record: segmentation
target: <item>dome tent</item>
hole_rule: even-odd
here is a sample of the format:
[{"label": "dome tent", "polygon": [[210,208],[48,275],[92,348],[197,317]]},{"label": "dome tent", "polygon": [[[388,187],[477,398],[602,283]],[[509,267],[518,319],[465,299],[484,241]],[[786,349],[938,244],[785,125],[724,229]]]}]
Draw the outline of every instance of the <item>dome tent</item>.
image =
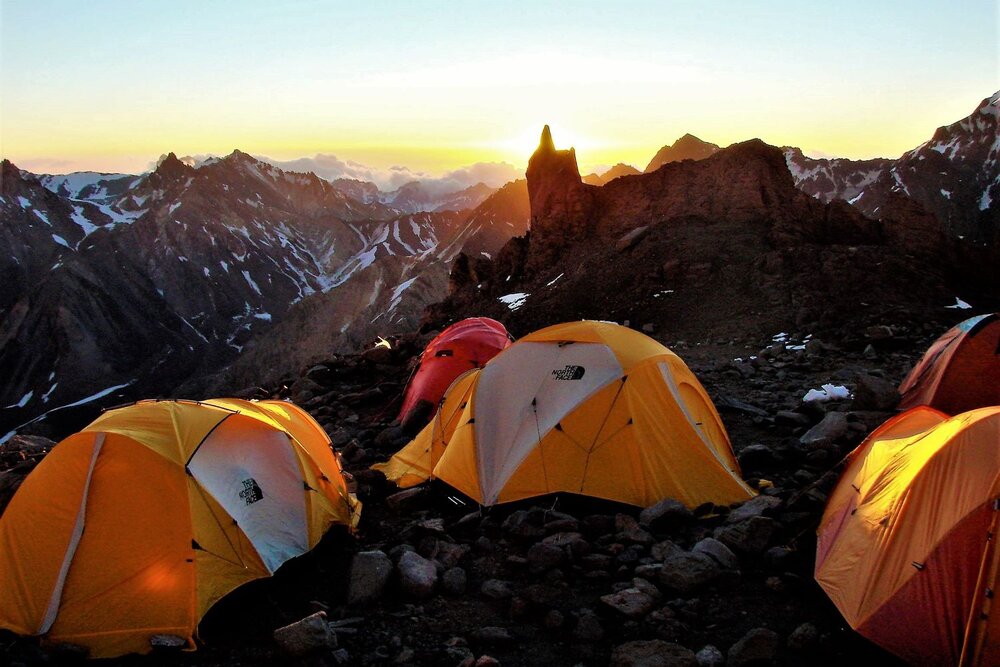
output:
[{"label": "dome tent", "polygon": [[956,414],[981,407],[1000,405],[1000,315],[993,313],[970,318],[953,327],[934,342],[901,384],[899,390],[902,396],[900,408],[904,409],[922,405],[927,405],[948,414]]},{"label": "dome tent", "polygon": [[896,416],[875,430],[853,453],[827,504],[818,532],[815,578],[849,623],[860,634],[911,663],[925,665],[994,665],[1000,663],[1000,615],[990,609],[997,581],[1000,558],[995,539],[1000,513],[1000,407],[982,408],[951,417],[923,405]]},{"label": "dome tent", "polygon": [[167,634],[183,637],[192,645],[197,623],[215,602],[239,585],[272,574],[282,563],[311,549],[333,523],[355,527],[361,506],[350,493],[324,430],[296,405],[280,401],[248,402],[229,398],[209,401],[145,401],[106,412],[87,427],[59,443],[22,484],[0,520],[0,626],[21,634],[85,646],[93,657],[111,657],[131,652],[148,653],[150,635]]},{"label": "dome tent", "polygon": [[[419,367],[407,386],[399,416],[401,423],[419,417],[421,426],[433,417],[446,390],[457,377],[468,370],[481,367],[498,353],[510,345],[510,337],[502,323],[489,318],[477,317],[462,320],[449,326],[431,341],[421,354]],[[422,404],[426,406],[426,413],[417,408]]]},{"label": "dome tent", "polygon": [[523,337],[480,369],[459,377],[449,389],[437,416],[414,440],[384,464],[373,466],[404,487],[437,477],[485,506],[556,492],[572,492],[645,507],[670,496],[692,507],[707,502],[723,504],[746,500],[755,494],[743,481],[722,422],[700,383],[677,355],[644,334],[611,323],[584,321],[552,326]]}]

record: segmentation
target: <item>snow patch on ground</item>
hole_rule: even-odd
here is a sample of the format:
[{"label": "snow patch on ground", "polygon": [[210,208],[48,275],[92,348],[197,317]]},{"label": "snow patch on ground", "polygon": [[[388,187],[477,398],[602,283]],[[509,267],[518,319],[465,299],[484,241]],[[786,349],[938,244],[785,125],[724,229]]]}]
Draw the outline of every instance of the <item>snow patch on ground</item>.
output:
[{"label": "snow patch on ground", "polygon": [[843,400],[851,398],[850,392],[845,386],[833,384],[823,384],[821,389],[810,389],[802,398],[802,402],[822,402],[834,400]]},{"label": "snow patch on ground", "polygon": [[530,295],[530,293],[512,293],[498,297],[498,301],[505,304],[512,311],[516,310],[523,306]]},{"label": "snow patch on ground", "polygon": [[946,306],[946,308],[951,309],[959,309],[963,310],[972,308],[972,306],[958,297],[956,297],[956,302],[954,305]]}]

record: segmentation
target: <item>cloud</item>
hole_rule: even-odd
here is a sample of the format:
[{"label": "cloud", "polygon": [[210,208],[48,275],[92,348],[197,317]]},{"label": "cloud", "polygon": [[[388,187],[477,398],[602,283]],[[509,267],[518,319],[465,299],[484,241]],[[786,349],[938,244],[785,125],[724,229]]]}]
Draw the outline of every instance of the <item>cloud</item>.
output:
[{"label": "cloud", "polygon": [[303,172],[312,172],[327,180],[346,178],[372,182],[384,191],[392,191],[411,181],[420,181],[428,192],[435,196],[462,190],[481,182],[492,187],[499,187],[510,181],[523,177],[523,173],[507,162],[480,162],[437,175],[413,170],[405,166],[396,165],[386,169],[380,169],[349,160],[342,160],[331,154],[318,154],[312,157],[283,161],[261,156],[256,157],[286,171]]}]

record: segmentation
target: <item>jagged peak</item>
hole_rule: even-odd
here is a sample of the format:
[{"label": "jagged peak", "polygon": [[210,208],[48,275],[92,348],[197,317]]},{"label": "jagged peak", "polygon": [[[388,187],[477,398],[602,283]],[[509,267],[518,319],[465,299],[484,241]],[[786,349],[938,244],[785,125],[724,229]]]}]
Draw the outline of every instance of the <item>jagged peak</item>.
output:
[{"label": "jagged peak", "polygon": [[545,124],[542,130],[538,148],[536,149],[536,153],[542,152],[549,153],[555,152],[555,147],[551,132],[549,125]]}]

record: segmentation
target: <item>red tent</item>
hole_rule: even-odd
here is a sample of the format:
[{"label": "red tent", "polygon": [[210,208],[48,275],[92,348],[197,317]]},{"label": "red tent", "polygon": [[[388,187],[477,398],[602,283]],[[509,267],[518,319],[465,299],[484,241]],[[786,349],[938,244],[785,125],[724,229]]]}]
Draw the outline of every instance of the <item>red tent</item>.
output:
[{"label": "red tent", "polygon": [[1000,405],[1000,315],[994,313],[971,318],[950,329],[935,341],[899,387],[902,398],[899,409],[906,409],[920,405],[928,405],[947,414],[954,415],[981,407]]},{"label": "red tent", "polygon": [[[399,418],[402,423],[422,416],[421,426],[434,415],[445,392],[457,377],[469,370],[479,368],[511,344],[509,335],[503,324],[490,318],[478,317],[463,320],[448,327],[430,342],[421,355],[419,368],[407,386]],[[426,415],[413,412],[421,404],[425,405]]]}]

